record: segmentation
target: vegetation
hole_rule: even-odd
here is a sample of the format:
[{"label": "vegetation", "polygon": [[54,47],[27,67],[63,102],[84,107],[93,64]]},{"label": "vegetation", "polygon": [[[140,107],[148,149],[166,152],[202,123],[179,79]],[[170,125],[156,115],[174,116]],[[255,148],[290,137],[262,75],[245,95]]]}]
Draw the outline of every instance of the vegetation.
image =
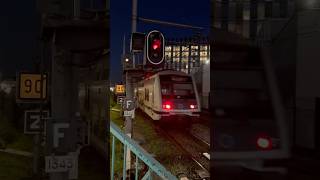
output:
[{"label": "vegetation", "polygon": [[141,145],[146,151],[150,153],[168,170],[172,173],[177,174],[183,172],[188,172],[188,168],[191,167],[193,163],[184,158],[183,152],[178,151],[174,144],[173,144],[168,140],[155,131],[151,123],[154,123],[148,119],[144,119],[145,117],[138,113],[133,123],[134,125],[133,135],[135,139],[140,139],[143,141]]},{"label": "vegetation", "polygon": [[[23,151],[27,151],[32,152],[32,138],[28,136],[24,135],[21,129],[19,129],[19,121],[17,121],[18,114],[16,114],[18,109],[15,105],[14,100],[14,96],[10,95],[0,92],[0,148],[4,149],[6,148],[10,148]],[[0,152],[0,179],[13,180],[17,180],[28,177],[32,176],[32,159],[29,157],[27,157]]]},{"label": "vegetation", "polygon": [[[115,159],[114,170],[115,174],[121,175],[122,174],[123,160],[123,147],[120,141],[116,140],[116,137],[115,140]],[[124,125],[123,123],[123,119],[120,116],[119,112],[111,111],[110,112],[110,118],[112,122],[116,124],[119,128],[123,129]],[[110,148],[110,169],[111,170],[112,163],[111,161],[112,153]],[[112,137],[110,137],[110,147],[111,149],[112,147]]]},{"label": "vegetation", "polygon": [[[133,122],[133,138],[141,142],[141,146],[148,152],[154,156],[161,164],[174,174],[178,174],[182,172],[189,172],[188,168],[192,167],[193,163],[186,159],[181,152],[177,151],[176,147],[169,141],[165,138],[158,134],[155,130],[152,125],[152,121],[147,120],[140,114],[136,112],[136,116]],[[123,160],[123,148],[120,142],[117,142],[116,145],[115,158],[116,156],[115,167],[115,173],[122,174]],[[115,123],[119,127],[123,130],[124,124],[123,118],[121,118],[119,112],[110,110],[110,115],[111,121]],[[114,105],[111,109],[120,109],[119,105]],[[110,156],[111,158],[111,151]]]},{"label": "vegetation", "polygon": [[1,153],[0,151],[0,179],[3,180],[19,180],[23,178],[30,177],[32,172],[32,161],[30,158],[26,157],[13,155],[9,155],[6,153]]},{"label": "vegetation", "polygon": [[17,121],[17,117],[18,116],[13,113],[18,110],[17,109],[14,105],[13,101],[14,97],[13,96],[9,96],[3,93],[0,93],[0,100],[1,98],[0,107],[0,148],[12,148],[25,151],[31,151],[32,149],[32,138],[23,134],[22,129],[19,129],[19,122]]}]

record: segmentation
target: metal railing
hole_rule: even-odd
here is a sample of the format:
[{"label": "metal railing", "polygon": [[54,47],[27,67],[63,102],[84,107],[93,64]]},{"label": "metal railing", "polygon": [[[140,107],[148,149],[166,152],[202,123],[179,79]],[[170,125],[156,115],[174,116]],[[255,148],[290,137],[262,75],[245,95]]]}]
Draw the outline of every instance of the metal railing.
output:
[{"label": "metal railing", "polygon": [[111,180],[114,180],[114,167],[116,158],[115,153],[116,143],[116,139],[122,143],[123,147],[123,175],[122,179],[125,180],[126,178],[126,159],[127,149],[129,148],[130,151],[135,154],[135,180],[138,180],[139,176],[139,169],[138,171],[139,164],[139,160],[143,162],[144,164],[148,166],[148,171],[143,175],[142,180],[151,180],[152,178],[152,174],[154,173],[156,174],[163,179],[173,180],[177,180],[179,178],[177,178],[168,171],[156,160],[133,140],[123,133],[114,123],[110,121],[110,132],[112,140],[111,151],[112,155],[111,160]]}]

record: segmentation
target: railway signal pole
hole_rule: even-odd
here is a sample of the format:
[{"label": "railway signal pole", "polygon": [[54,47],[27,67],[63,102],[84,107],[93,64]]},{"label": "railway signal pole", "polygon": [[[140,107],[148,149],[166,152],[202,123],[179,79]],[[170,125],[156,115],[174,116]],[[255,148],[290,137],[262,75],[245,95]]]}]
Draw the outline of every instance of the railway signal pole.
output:
[{"label": "railway signal pole", "polygon": [[[126,71],[125,77],[126,83],[126,99],[128,100],[132,100],[133,102],[133,88],[131,75],[129,71]],[[134,33],[136,32],[137,20],[137,0],[132,0],[132,33]],[[132,116],[125,116],[125,134],[129,136],[131,139],[132,135]],[[130,151],[128,148],[126,155],[126,170],[132,169],[131,168],[131,156]],[[132,58],[133,64],[132,63],[133,70],[135,67],[135,56],[136,55],[132,54]]]},{"label": "railway signal pole", "polygon": [[[44,54],[45,58],[51,61],[51,89],[50,93],[51,113],[51,117],[46,121],[45,172],[48,173],[50,180],[57,180],[78,179],[78,156],[80,152],[80,148],[83,143],[83,131],[84,127],[80,115],[79,88],[79,83],[82,81],[92,80],[92,76],[91,66],[100,62],[105,50],[109,48],[108,38],[107,34],[109,30],[107,14],[108,10],[95,9],[91,12],[96,18],[89,19],[84,17],[80,14],[80,10],[87,7],[80,5],[80,0],[55,0],[55,2],[51,1],[39,1],[39,7],[40,13],[44,15],[41,20],[41,36],[48,38],[44,48],[45,52]],[[80,76],[80,69],[86,68],[90,73],[88,77]],[[62,18],[57,18],[51,14],[59,14]],[[92,59],[93,52],[97,57]],[[105,1],[107,8],[109,1]],[[102,15],[97,16],[98,13]]]}]

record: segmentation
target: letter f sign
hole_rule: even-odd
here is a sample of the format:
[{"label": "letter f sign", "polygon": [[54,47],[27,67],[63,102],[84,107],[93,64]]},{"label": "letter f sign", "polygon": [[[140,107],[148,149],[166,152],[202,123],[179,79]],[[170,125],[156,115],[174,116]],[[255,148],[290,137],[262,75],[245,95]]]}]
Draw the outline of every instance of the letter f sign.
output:
[{"label": "letter f sign", "polygon": [[64,133],[63,132],[59,132],[59,129],[65,128],[63,129],[69,128],[69,124],[67,123],[56,123],[54,124],[53,125],[53,134],[54,132],[53,136],[54,140],[53,138],[53,144],[54,148],[57,148],[59,145],[59,139],[64,137]]}]

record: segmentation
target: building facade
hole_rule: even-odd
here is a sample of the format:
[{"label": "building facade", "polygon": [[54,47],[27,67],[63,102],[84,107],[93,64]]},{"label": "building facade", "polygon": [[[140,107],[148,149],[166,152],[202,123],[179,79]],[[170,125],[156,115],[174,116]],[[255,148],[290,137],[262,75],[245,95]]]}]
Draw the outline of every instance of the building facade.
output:
[{"label": "building facade", "polygon": [[[241,35],[246,38],[254,38],[258,36],[265,28],[265,24],[271,20],[276,23],[285,23],[294,13],[294,4],[295,4],[294,0],[212,0],[212,23],[214,27],[227,31],[236,33]],[[281,27],[281,24],[276,26]]]},{"label": "building facade", "polygon": [[205,64],[209,64],[210,58],[210,47],[209,43],[205,40],[194,42],[188,41],[178,41],[180,42],[170,40],[166,42],[165,51],[165,69],[173,69],[178,71],[182,71],[189,74],[194,73],[200,70],[201,70],[201,66]]}]

